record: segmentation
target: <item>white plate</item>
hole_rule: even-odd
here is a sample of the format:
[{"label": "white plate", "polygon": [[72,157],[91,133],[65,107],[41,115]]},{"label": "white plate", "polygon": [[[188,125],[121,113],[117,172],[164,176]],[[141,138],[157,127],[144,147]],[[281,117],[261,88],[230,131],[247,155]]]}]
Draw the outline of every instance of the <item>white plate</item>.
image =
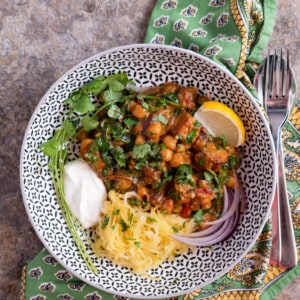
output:
[{"label": "white plate", "polygon": [[[121,47],[102,52],[80,63],[60,78],[49,90],[39,103],[29,123],[24,139],[21,154],[20,174],[24,204],[30,220],[37,234],[45,246],[61,265],[83,281],[104,291],[126,297],[159,299],[184,294],[210,283],[224,274],[242,258],[254,243],[267,219],[274,191],[274,150],[271,135],[263,116],[254,100],[242,84],[227,71],[211,61],[193,52],[169,46],[140,44]],[[210,247],[198,248],[196,254],[189,253],[179,256],[172,262],[165,262],[150,273],[155,277],[159,276],[162,280],[152,281],[133,274],[130,270],[116,265],[104,258],[99,259],[90,251],[93,260],[99,272],[95,274],[87,268],[74,243],[68,230],[56,198],[48,166],[48,160],[39,149],[39,145],[51,137],[55,128],[60,126],[67,110],[63,102],[72,92],[93,78],[103,74],[107,75],[123,71],[139,85],[146,86],[156,85],[169,81],[176,81],[182,86],[189,85],[197,87],[202,93],[209,95],[212,99],[219,100],[235,110],[242,119],[246,129],[246,141],[243,147],[243,158],[239,174],[245,190],[247,200],[244,208],[241,212],[240,221],[233,235],[225,241]]]}]

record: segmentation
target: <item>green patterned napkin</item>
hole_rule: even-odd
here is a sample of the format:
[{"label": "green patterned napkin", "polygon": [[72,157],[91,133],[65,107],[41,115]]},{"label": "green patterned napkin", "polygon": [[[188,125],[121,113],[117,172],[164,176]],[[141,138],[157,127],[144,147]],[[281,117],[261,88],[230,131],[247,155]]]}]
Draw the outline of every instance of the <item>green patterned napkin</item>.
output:
[{"label": "green patterned napkin", "polygon": [[[179,0],[159,0],[154,8],[147,32],[145,42],[152,43],[173,45],[198,52],[226,67],[255,94],[252,85],[252,81],[255,70],[262,59],[260,54],[266,45],[274,25],[276,0],[249,0],[245,1],[231,0],[199,0],[195,1]],[[269,220],[256,243],[246,256],[226,274],[211,284],[178,298],[180,300],[213,299],[264,299],[271,299],[286,285],[300,273],[300,264],[294,269],[287,271],[277,266],[269,266],[269,258],[271,242],[271,220]],[[23,269],[21,299],[32,300],[60,299],[109,300],[120,300],[125,298],[100,291],[82,282],[74,277],[61,266],[54,259],[47,251],[45,249]],[[287,176],[287,183],[290,199],[297,245],[299,247],[300,241],[300,102],[298,101],[293,109],[292,114],[284,129],[283,140],[285,152],[285,161]]]},{"label": "green patterned napkin", "polygon": [[150,43],[172,45],[192,50],[210,58],[210,59],[225,66],[252,91],[252,78],[254,74],[254,69],[257,64],[261,62],[261,52],[265,47],[268,41],[274,25],[275,16],[276,0],[270,0],[266,1],[260,0],[247,1],[213,0],[192,1],[180,0],[167,0],[163,1],[158,1],[155,7],[150,20],[145,42]]}]

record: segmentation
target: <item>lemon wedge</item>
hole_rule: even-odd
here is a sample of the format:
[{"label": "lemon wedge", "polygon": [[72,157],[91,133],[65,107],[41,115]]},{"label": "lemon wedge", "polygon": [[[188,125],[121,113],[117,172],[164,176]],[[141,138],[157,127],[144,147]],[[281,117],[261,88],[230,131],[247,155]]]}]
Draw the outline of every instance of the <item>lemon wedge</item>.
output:
[{"label": "lemon wedge", "polygon": [[245,140],[245,128],[243,123],[239,116],[230,108],[224,104],[216,101],[205,101],[202,105],[196,112],[194,116],[212,135],[216,137],[220,137],[224,136],[226,139],[228,144],[234,147],[237,147],[243,144]]}]

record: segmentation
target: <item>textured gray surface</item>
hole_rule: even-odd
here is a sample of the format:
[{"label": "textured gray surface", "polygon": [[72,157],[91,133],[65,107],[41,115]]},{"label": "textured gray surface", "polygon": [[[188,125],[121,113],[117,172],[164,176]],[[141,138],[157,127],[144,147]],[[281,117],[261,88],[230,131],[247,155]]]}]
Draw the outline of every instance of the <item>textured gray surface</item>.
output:
[{"label": "textured gray surface", "polygon": [[[34,109],[42,96],[52,84],[57,79],[70,68],[82,60],[98,52],[117,46],[143,42],[148,21],[151,11],[156,1],[152,0],[127,1],[121,0],[82,0],[78,1],[58,0],[0,0],[0,142],[0,239],[1,243],[0,258],[0,299],[19,299],[21,271],[22,266],[31,260],[43,247],[33,230],[24,210],[19,184],[19,157],[22,140],[27,124]],[[296,1],[278,0],[278,7],[275,30],[269,44],[269,48],[280,47],[290,47],[291,58],[298,85],[300,87],[300,57],[296,55],[300,44],[300,5],[296,6]],[[300,292],[300,278],[298,278],[281,292],[275,299],[296,299]]]}]

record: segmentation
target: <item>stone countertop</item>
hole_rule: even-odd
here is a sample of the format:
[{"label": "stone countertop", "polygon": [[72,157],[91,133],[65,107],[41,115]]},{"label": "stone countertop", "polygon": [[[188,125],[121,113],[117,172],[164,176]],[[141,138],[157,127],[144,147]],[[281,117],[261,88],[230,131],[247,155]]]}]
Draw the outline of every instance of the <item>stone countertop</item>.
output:
[{"label": "stone countertop", "polygon": [[[64,73],[79,62],[103,50],[122,45],[143,42],[150,14],[156,1],[152,0],[129,1],[117,0],[84,0],[78,1],[56,0],[1,0],[0,7],[0,73],[1,77],[0,94],[0,237],[1,244],[0,257],[0,299],[18,299],[20,291],[21,268],[32,259],[43,247],[29,222],[23,205],[19,179],[19,158],[23,136],[28,122],[38,102],[50,86]],[[300,6],[296,4],[296,0],[278,0],[278,6],[275,29],[269,44],[270,49],[281,47],[290,49],[291,61],[296,77],[296,82],[300,87],[300,56],[296,56],[300,45]],[[300,295],[300,277],[282,291],[275,299],[295,299],[295,295]]]}]

